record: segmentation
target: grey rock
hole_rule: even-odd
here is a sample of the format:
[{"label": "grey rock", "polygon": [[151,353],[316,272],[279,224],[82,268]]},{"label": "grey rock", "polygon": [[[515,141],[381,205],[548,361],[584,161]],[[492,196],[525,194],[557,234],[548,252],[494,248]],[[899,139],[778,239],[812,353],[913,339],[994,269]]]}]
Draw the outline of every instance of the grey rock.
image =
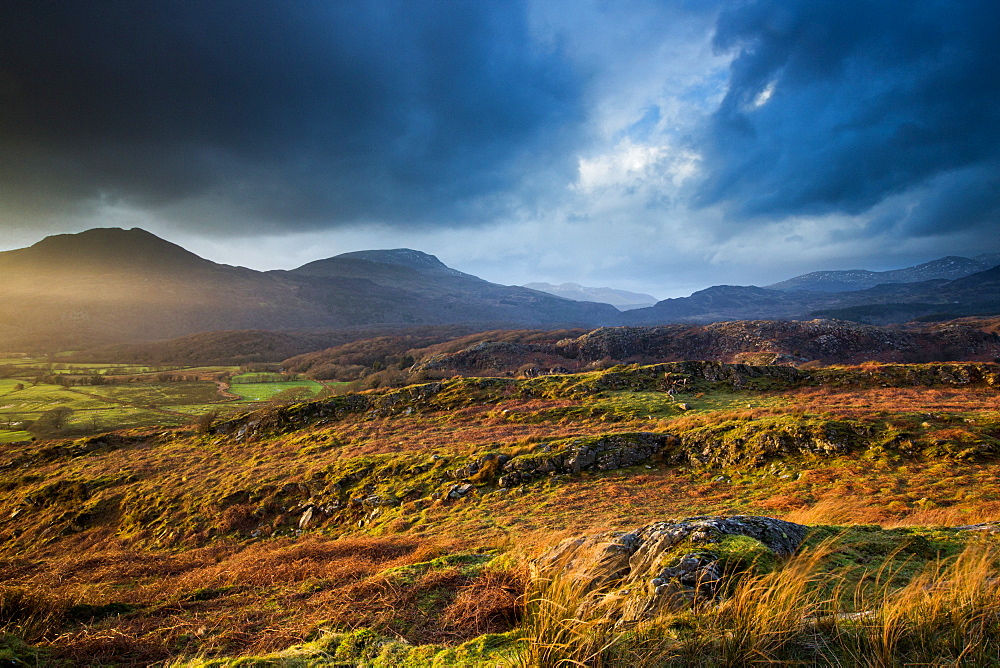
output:
[{"label": "grey rock", "polygon": [[[582,600],[576,616],[582,619],[598,614],[625,624],[642,620],[663,609],[677,609],[696,601],[710,601],[719,595],[725,576],[724,564],[712,547],[730,536],[745,536],[777,557],[790,557],[805,538],[807,527],[773,518],[757,516],[700,516],[677,521],[655,522],[628,533],[613,532],[564,540],[531,564],[534,575],[544,578],[566,577],[581,589]],[[677,548],[688,545],[699,549],[678,555]]]},{"label": "grey rock", "polygon": [[455,500],[460,499],[464,497],[475,489],[474,485],[467,483],[460,483],[462,484],[457,484],[450,487],[446,495],[448,499]]}]

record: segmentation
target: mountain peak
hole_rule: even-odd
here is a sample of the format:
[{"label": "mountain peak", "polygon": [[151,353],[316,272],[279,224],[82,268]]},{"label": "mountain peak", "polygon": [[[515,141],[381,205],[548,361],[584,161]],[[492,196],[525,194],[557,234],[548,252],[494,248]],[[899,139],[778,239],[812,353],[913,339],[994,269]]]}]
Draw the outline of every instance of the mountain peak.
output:
[{"label": "mountain peak", "polygon": [[445,265],[436,256],[416,250],[404,248],[396,249],[368,250],[349,252],[338,255],[333,259],[347,259],[362,260],[382,264],[405,266],[422,272],[445,273],[455,275],[461,275],[462,273]]},{"label": "mountain peak", "polygon": [[67,267],[98,266],[120,269],[140,268],[158,270],[188,268],[214,264],[181,247],[140,228],[95,228],[81,232],[48,236],[28,248],[3,253],[8,259],[17,262],[48,264],[54,267]]}]

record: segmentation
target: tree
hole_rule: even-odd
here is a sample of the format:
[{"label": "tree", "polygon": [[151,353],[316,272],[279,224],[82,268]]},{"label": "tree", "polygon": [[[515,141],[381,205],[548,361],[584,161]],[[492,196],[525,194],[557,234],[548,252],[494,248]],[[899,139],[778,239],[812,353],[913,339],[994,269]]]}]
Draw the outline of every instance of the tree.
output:
[{"label": "tree", "polygon": [[312,397],[313,393],[310,388],[302,386],[296,386],[281,391],[272,396],[268,401],[273,405],[280,405],[304,401]]},{"label": "tree", "polygon": [[66,406],[58,406],[42,413],[27,430],[35,436],[41,437],[53,435],[61,431],[66,427],[73,412],[72,409]]},{"label": "tree", "polygon": [[196,431],[201,434],[208,434],[212,432],[212,428],[219,414],[218,410],[211,410],[202,414],[195,419],[194,424]]}]

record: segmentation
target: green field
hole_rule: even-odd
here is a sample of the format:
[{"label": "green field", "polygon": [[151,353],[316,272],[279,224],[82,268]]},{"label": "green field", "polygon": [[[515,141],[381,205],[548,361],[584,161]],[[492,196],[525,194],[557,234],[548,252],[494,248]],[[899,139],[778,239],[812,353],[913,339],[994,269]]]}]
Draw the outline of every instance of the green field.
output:
[{"label": "green field", "polygon": [[295,381],[234,384],[230,386],[230,392],[241,397],[240,402],[256,402],[269,401],[278,394],[294,388],[305,388],[309,394],[303,393],[303,398],[310,398],[316,395],[323,387],[321,383],[309,380],[299,380]]},{"label": "green field", "polygon": [[236,384],[261,383],[269,383],[284,382],[290,379],[283,374],[276,372],[249,372],[232,376],[231,383]]},{"label": "green field", "polygon": [[[100,363],[52,363],[47,360],[7,355],[0,358],[0,364],[8,377],[0,378],[0,443],[23,441],[40,435],[38,428],[32,429],[30,425],[55,409],[64,410],[63,422],[45,436],[74,436],[135,427],[183,425],[212,410],[224,415],[246,410],[247,404],[275,401],[300,401],[315,397],[325,385],[312,380],[290,380],[288,375],[267,372],[245,373],[233,376],[228,396],[220,391],[219,379],[238,371],[236,367],[215,366],[193,367],[165,367]],[[64,377],[69,377],[68,388],[62,385]],[[96,376],[104,378],[104,382],[90,380]],[[120,376],[130,376],[125,383]]]}]

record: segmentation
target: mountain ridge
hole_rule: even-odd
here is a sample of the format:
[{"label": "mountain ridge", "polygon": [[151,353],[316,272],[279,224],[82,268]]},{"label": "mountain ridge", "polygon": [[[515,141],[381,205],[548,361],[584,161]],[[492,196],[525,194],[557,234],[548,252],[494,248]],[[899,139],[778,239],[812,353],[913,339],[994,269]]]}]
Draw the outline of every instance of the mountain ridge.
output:
[{"label": "mountain ridge", "polygon": [[992,268],[1000,263],[1000,254],[982,254],[973,258],[958,256],[948,256],[906,268],[885,271],[849,270],[815,271],[765,286],[765,288],[788,291],[844,292],[867,289],[883,284],[912,283],[936,279],[944,279],[953,280]]},{"label": "mountain ridge", "polygon": [[948,257],[893,272],[873,272],[879,276],[921,278],[918,282],[881,283],[861,290],[839,291],[720,285],[624,312],[607,303],[571,300],[527,287],[499,285],[451,268],[432,255],[410,249],[356,251],[310,262],[291,270],[262,271],[216,263],[139,228],[98,228],[79,233],[48,237],[27,248],[0,252],[0,346],[9,350],[66,350],[117,342],[162,340],[202,332],[229,330],[311,330],[390,325],[461,325],[484,329],[559,328],[635,325],[698,324],[742,320],[807,320],[819,317],[882,325],[919,319],[939,320],[1000,313],[1000,266],[952,279],[938,276],[943,270],[962,272],[1000,257],[986,253],[975,258]]},{"label": "mountain ridge", "polygon": [[388,324],[442,324],[473,323],[487,327],[559,326],[568,325],[595,326],[614,320],[618,312],[611,305],[575,302],[524,288],[501,286],[449,268],[432,256],[412,250],[378,251],[319,260],[294,270],[259,271],[212,262],[141,229],[99,228],[77,234],[48,237],[31,247],[0,253],[0,271],[6,278],[0,286],[0,345],[9,350],[63,349],[134,340],[155,340],[214,330],[259,329],[280,331]]}]

